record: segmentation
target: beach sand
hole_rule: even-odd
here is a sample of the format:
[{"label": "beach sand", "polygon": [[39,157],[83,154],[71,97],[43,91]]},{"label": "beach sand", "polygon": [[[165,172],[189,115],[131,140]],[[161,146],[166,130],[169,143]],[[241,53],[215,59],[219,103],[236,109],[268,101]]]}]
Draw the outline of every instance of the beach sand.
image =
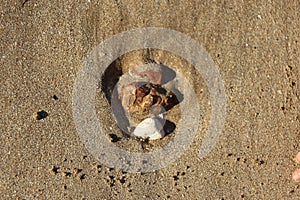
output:
[{"label": "beach sand", "polygon": [[[300,59],[300,5],[298,1],[233,2],[221,1],[96,1],[92,0],[78,1],[35,1],[31,0],[9,1],[4,0],[0,7],[0,22],[1,107],[0,111],[1,131],[0,193],[1,199],[300,199],[300,185],[291,179],[292,172],[298,167],[293,158],[300,149],[299,141],[300,107],[299,97]],[[109,167],[91,155],[77,133],[72,111],[72,95],[74,82],[86,56],[97,45],[116,34],[126,31],[144,27],[158,27],[171,29],[184,33],[198,42],[208,53],[219,70],[225,87],[227,108],[224,128],[216,145],[210,153],[201,160],[198,156],[198,151],[210,121],[209,92],[201,76],[188,73],[191,68],[185,68],[176,62],[176,58],[166,54],[155,59],[165,63],[170,62],[181,67],[194,87],[199,98],[201,117],[199,128],[191,146],[179,159],[162,169],[147,173],[127,173],[119,169]],[[100,92],[97,101],[104,104],[97,112],[107,131],[112,125],[111,109]],[[138,141],[123,138],[115,144],[128,150],[141,151]]]}]

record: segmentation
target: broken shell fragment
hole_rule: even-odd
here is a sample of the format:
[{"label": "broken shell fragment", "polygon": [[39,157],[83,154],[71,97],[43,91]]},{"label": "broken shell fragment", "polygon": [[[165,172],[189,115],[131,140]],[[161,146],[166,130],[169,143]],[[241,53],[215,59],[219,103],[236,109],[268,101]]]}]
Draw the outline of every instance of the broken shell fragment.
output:
[{"label": "broken shell fragment", "polygon": [[163,130],[163,126],[158,118],[152,117],[153,118],[148,118],[139,123],[135,129],[134,128],[133,134],[138,137],[145,138],[145,139],[147,138],[150,140],[154,140],[162,138],[165,135]]},{"label": "broken shell fragment", "polygon": [[150,83],[151,84],[146,84],[136,88],[134,92],[130,94],[129,93],[131,101],[127,102],[130,104],[126,104],[124,105],[128,107],[128,111],[131,115],[135,115],[136,113],[147,114],[148,114],[151,107],[159,106],[164,108],[164,110],[168,110],[177,104],[178,102],[175,95],[170,91],[168,91],[159,85],[155,85]]}]

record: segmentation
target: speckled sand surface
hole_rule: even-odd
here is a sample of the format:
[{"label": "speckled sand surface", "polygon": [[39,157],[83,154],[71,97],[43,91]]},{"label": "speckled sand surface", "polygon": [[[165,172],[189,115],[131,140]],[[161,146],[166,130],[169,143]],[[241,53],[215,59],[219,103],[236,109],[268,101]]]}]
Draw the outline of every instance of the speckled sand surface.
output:
[{"label": "speckled sand surface", "polygon": [[[247,199],[300,199],[300,185],[291,181],[291,173],[298,167],[292,159],[300,149],[299,141],[300,105],[299,99],[300,57],[300,1],[265,1],[261,2],[203,1],[103,1],[97,3],[93,0],[77,1],[45,1],[27,0],[11,1],[5,0],[0,2],[0,34],[1,98],[0,119],[1,129],[0,195],[0,199]],[[125,173],[117,169],[109,168],[91,156],[80,139],[76,131],[72,113],[72,89],[77,74],[87,53],[103,40],[123,31],[149,26],[170,28],[181,32],[191,37],[204,47],[218,67],[224,82],[227,98],[227,115],[223,132],[217,145],[209,155],[203,159],[198,158],[197,151],[209,120],[209,114],[207,114],[191,147],[181,158],[164,169],[151,173]],[[35,120],[32,115],[41,109],[49,114],[45,119]]]}]

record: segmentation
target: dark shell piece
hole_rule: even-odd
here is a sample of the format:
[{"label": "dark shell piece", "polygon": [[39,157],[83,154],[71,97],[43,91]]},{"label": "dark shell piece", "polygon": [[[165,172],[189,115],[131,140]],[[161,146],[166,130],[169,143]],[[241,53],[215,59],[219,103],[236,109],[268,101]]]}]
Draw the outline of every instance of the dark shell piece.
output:
[{"label": "dark shell piece", "polygon": [[170,109],[179,103],[176,97],[176,95],[162,87],[162,86],[157,84],[147,83],[136,88],[135,92],[132,95],[132,100],[128,110],[131,115],[131,116],[136,115],[147,115],[150,113],[149,112],[155,115],[159,114]]}]

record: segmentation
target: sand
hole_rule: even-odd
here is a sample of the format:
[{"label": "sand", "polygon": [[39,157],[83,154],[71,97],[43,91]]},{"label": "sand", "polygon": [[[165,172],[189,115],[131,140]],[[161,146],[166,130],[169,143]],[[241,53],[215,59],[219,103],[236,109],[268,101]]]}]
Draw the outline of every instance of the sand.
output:
[{"label": "sand", "polygon": [[[1,2],[0,44],[1,86],[1,133],[0,192],[1,199],[299,199],[300,185],[292,181],[291,174],[298,167],[293,160],[300,148],[299,141],[300,104],[299,100],[300,28],[300,5],[298,1],[233,2],[215,1],[110,1],[96,2],[92,0],[80,1],[43,1],[24,0]],[[218,68],[223,80],[227,97],[227,112],[224,128],[216,146],[203,160],[198,157],[198,150],[210,120],[209,109],[207,87],[200,84],[203,90],[199,95],[203,113],[197,134],[191,146],[179,159],[162,169],[148,173],[127,173],[115,168],[110,167],[93,157],[87,149],[77,133],[72,111],[72,98],[73,84],[86,56],[96,45],[120,32],[145,27],[160,27],[172,29],[188,35],[204,47]],[[107,105],[104,110],[109,119],[111,111]],[[187,77],[201,81],[200,75]],[[36,117],[41,110],[44,115]],[[121,139],[125,146],[127,141]]]}]

